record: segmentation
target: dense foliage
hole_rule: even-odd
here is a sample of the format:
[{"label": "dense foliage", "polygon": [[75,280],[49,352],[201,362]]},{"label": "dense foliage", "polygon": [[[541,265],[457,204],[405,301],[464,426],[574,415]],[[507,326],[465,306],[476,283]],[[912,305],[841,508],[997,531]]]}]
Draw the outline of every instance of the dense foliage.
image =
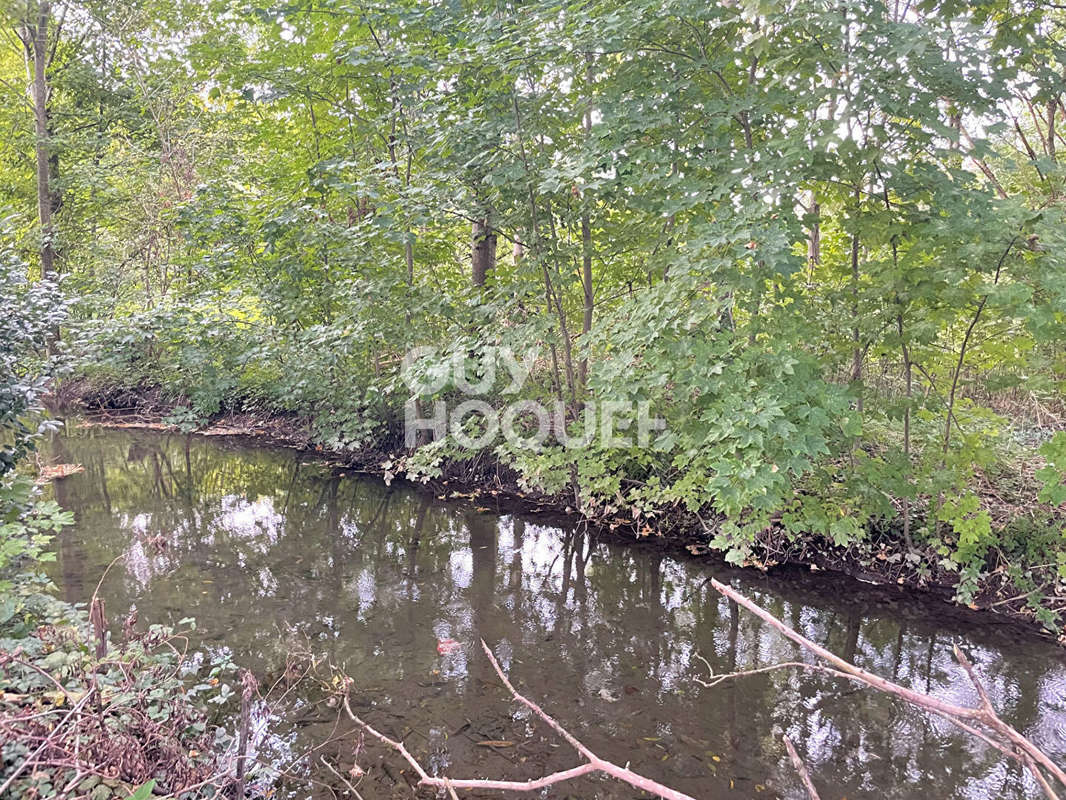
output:
[{"label": "dense foliage", "polygon": [[112,643],[104,658],[93,652],[93,633],[85,614],[64,603],[42,599],[28,630],[19,624],[0,624],[0,664],[6,690],[0,710],[0,784],[5,786],[5,796],[20,800],[72,796],[104,800],[147,800],[154,793],[183,798],[216,797],[228,781],[234,747],[233,737],[220,725],[233,716],[232,708],[221,709],[233,692],[228,682],[234,669],[223,650],[207,661],[184,656],[188,633],[155,625],[139,635],[128,629],[126,641]]},{"label": "dense foliage", "polygon": [[[877,0],[770,0],[546,3],[392,2],[371,6],[340,0],[178,2],[70,0],[52,9],[47,150],[52,168],[54,225],[43,231],[81,300],[64,336],[97,387],[160,391],[174,404],[173,420],[193,427],[222,412],[294,413],[307,418],[324,445],[400,451],[408,390],[399,366],[411,347],[433,346],[417,371],[440,379],[418,398],[418,413],[464,396],[449,365],[457,359],[475,373],[498,347],[533,355],[531,376],[511,395],[501,379],[479,398],[500,409],[517,398],[560,407],[567,426],[537,448],[493,441],[484,447],[538,489],[568,492],[590,513],[622,507],[650,523],[680,508],[705,520],[708,544],[737,563],[766,558],[770,542],[816,541],[921,580],[950,579],[964,603],[1005,587],[1055,626],[1066,575],[1062,522],[1063,428],[1064,272],[1062,10],[1023,0],[884,2]],[[5,201],[19,210],[17,246],[43,252],[32,168],[33,115],[23,99],[24,55],[12,47],[2,55]],[[584,411],[601,402],[649,406],[666,424],[650,443],[562,445],[581,430]],[[400,467],[423,477],[474,454],[453,431],[404,454]],[[12,30],[41,10],[24,2],[9,15]]]},{"label": "dense foliage", "polygon": [[6,624],[23,611],[27,595],[35,594],[32,580],[27,580],[25,565],[51,557],[45,550],[52,533],[71,521],[70,514],[61,511],[55,501],[41,501],[32,476],[19,468],[34,450],[45,423],[39,422],[41,397],[55,361],[49,346],[56,327],[64,318],[66,305],[57,285],[49,280],[29,284],[26,264],[18,260],[10,249],[0,250],[0,306],[5,312],[0,318],[0,625]]},{"label": "dense foliage", "polygon": [[67,312],[67,302],[55,280],[28,281],[28,266],[7,248],[0,250],[0,464],[0,708],[0,796],[33,799],[76,794],[98,800],[114,797],[146,800],[155,788],[193,787],[183,797],[213,796],[227,779],[231,735],[219,725],[233,715],[218,713],[233,694],[228,681],[234,669],[224,651],[188,658],[171,640],[188,647],[187,631],[177,632],[154,624],[141,634],[133,630],[131,618],[121,642],[100,642],[101,628],[91,626],[87,611],[52,597],[50,582],[38,572],[40,563],[56,558],[49,545],[53,534],[72,522],[72,514],[43,496],[30,462],[50,424],[42,419],[42,397],[63,359],[55,335]]}]

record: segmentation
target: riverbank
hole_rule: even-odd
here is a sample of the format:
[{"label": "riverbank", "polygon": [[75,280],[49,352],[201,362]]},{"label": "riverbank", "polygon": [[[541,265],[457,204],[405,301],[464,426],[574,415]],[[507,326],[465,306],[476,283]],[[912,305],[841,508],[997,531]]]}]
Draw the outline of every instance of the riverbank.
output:
[{"label": "riverbank", "polygon": [[[235,740],[232,725],[234,713],[226,699],[235,696],[229,684],[237,671],[222,652],[194,658],[187,652],[189,631],[154,625],[138,629],[135,612],[121,625],[107,625],[103,603],[94,598],[91,612],[47,595],[47,587],[23,573],[17,590],[0,598],[0,608],[8,612],[0,622],[0,671],[5,687],[0,696],[0,742],[4,743],[0,769],[0,795],[12,798],[88,797],[92,800],[144,800],[153,795],[196,797],[216,795],[232,782]],[[112,627],[122,631],[113,637],[107,630]]]},{"label": "riverbank", "polygon": [[[261,443],[301,450],[340,469],[376,475],[388,482],[405,480],[440,498],[496,511],[534,513],[562,523],[582,526],[629,543],[724,563],[722,556],[708,545],[714,525],[707,515],[671,507],[651,518],[621,504],[600,508],[597,513],[579,512],[574,497],[530,490],[518,472],[496,458],[482,457],[468,461],[442,460],[439,477],[409,476],[406,468],[408,453],[393,447],[327,448],[315,440],[310,424],[299,415],[220,414],[193,432],[198,435],[243,437]],[[918,592],[934,601],[1000,621],[1008,621],[1066,646],[1066,634],[1058,627],[1065,598],[1051,597],[1053,605],[1033,603],[1034,590],[1003,564],[989,565],[970,590],[970,602],[959,603],[959,574],[947,559],[931,547],[908,552],[894,531],[871,531],[864,539],[839,547],[820,535],[788,535],[779,524],[762,530],[750,557],[741,566],[760,571],[803,570],[848,576],[880,590]],[[124,392],[115,396],[78,384],[65,386],[53,403],[60,408],[83,415],[87,424],[175,431],[183,429],[167,419],[174,407],[159,394]],[[1053,565],[1045,565],[1041,574],[1053,586],[1058,579]],[[1026,565],[1029,572],[1041,565]]]}]

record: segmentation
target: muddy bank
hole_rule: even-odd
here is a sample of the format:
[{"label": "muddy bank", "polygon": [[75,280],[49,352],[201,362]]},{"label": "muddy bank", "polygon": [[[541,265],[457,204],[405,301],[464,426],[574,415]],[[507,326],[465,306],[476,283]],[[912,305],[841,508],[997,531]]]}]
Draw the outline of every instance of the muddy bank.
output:
[{"label": "muddy bank", "polygon": [[[264,445],[296,449],[339,470],[379,476],[387,482],[408,484],[439,499],[464,504],[478,510],[530,515],[546,522],[573,526],[638,547],[708,561],[723,569],[735,569],[707,545],[714,519],[706,514],[693,514],[680,507],[664,509],[652,521],[623,508],[601,509],[591,514],[578,512],[574,496],[545,494],[522,487],[517,471],[495,459],[483,457],[468,461],[442,463],[442,477],[426,481],[408,481],[402,472],[405,452],[393,436],[381,446],[347,450],[328,449],[317,443],[307,420],[300,417],[249,413],[223,413],[192,433],[198,436],[233,437]],[[864,543],[839,548],[818,535],[789,537],[783,529],[774,527],[764,530],[744,568],[772,573],[817,573],[828,582],[847,579],[850,585],[837,590],[890,597],[901,592],[917,593],[942,606],[943,613],[1025,628],[1032,633],[1066,646],[1066,632],[1053,632],[1044,627],[1004,570],[983,575],[972,604],[964,607],[955,601],[956,573],[940,567],[940,557],[930,549],[919,551],[920,559],[908,558],[902,542],[890,531],[872,531]],[[157,392],[124,390],[112,393],[77,382],[68,382],[52,400],[52,411],[58,415],[78,415],[81,424],[178,432],[182,429],[164,421],[174,406]]]}]

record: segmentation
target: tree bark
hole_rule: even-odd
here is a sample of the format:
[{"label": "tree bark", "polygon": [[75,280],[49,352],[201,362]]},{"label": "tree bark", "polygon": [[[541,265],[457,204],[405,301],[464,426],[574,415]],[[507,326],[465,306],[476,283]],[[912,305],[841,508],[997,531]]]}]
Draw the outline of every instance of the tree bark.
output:
[{"label": "tree bark", "polygon": [[821,264],[821,234],[819,218],[820,212],[820,205],[812,194],[811,202],[809,212],[814,220],[811,224],[808,233],[807,253],[808,255],[808,265],[811,267]]},{"label": "tree bark", "polygon": [[51,163],[49,151],[49,118],[48,109],[49,91],[46,72],[48,60],[48,28],[50,16],[50,2],[42,0],[38,7],[36,25],[26,25],[24,42],[32,58],[33,68],[32,96],[34,109],[36,144],[36,168],[39,222],[41,229],[40,259],[42,278],[49,278],[55,275],[55,255],[53,214],[55,202],[51,184]]},{"label": "tree bark", "polygon": [[489,218],[485,217],[472,222],[472,246],[471,253],[472,275],[472,282],[475,287],[480,287],[484,286],[489,272],[495,267],[497,246],[497,234],[491,226]]},{"label": "tree bark", "polygon": [[[853,351],[852,356],[851,383],[857,394],[857,411],[863,412],[864,394],[862,382],[863,378],[863,353],[860,342],[859,313],[859,285],[860,277],[859,254],[860,244],[858,232],[851,235],[851,249],[850,256],[851,260],[852,330]],[[861,196],[858,186],[855,191],[857,217],[860,212],[859,203]]]}]

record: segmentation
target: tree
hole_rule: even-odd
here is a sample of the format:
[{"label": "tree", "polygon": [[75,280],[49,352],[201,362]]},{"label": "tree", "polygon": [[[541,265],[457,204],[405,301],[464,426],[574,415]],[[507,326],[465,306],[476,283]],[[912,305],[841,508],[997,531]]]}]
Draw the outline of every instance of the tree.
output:
[{"label": "tree", "polygon": [[50,106],[50,90],[47,73],[54,51],[50,46],[49,29],[51,14],[51,3],[47,0],[40,0],[36,5],[29,3],[19,11],[20,17],[17,24],[17,35],[22,43],[32,74],[31,94],[33,103],[35,137],[37,202],[40,231],[40,264],[42,276],[50,278],[56,273],[56,248],[53,218],[59,206],[59,197],[54,188],[51,169],[56,156],[51,149]]}]

